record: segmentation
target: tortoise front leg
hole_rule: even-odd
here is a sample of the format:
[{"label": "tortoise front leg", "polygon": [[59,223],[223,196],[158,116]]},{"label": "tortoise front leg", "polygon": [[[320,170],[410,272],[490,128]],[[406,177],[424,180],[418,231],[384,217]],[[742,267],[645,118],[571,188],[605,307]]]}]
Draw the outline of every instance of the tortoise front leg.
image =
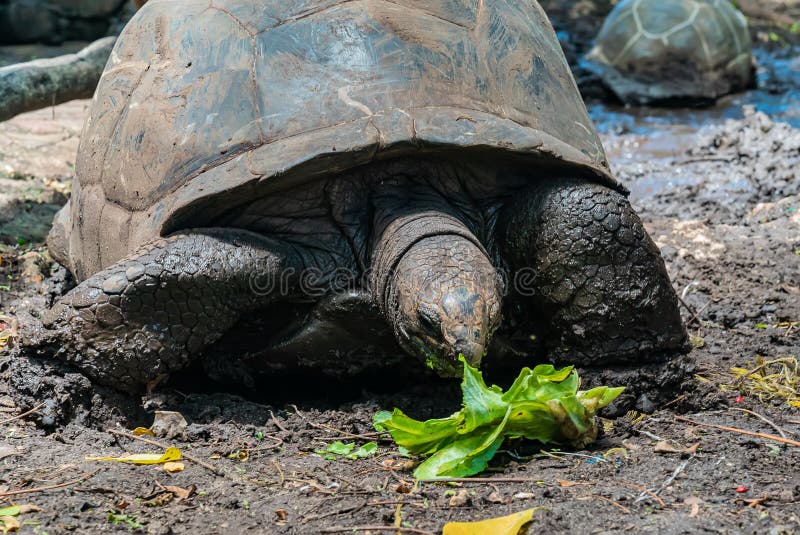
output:
[{"label": "tortoise front leg", "polygon": [[609,188],[579,180],[555,179],[540,182],[519,195],[504,211],[500,224],[498,240],[513,271],[513,288],[518,304],[517,318],[529,325],[533,334],[542,336],[549,356],[564,359],[577,364],[602,365],[609,362],[653,358],[653,353],[672,353],[683,349],[687,338],[679,313],[677,300],[659,251],[625,197]]},{"label": "tortoise front leg", "polygon": [[45,316],[45,345],[56,348],[56,355],[73,363],[94,380],[126,391],[137,391],[146,383],[162,374],[183,368],[206,347],[220,338],[239,318],[242,313],[265,306],[287,293],[291,279],[299,272],[285,246],[249,231],[222,229],[199,229],[179,233],[150,243],[126,258],[88,278],[62,298]]}]

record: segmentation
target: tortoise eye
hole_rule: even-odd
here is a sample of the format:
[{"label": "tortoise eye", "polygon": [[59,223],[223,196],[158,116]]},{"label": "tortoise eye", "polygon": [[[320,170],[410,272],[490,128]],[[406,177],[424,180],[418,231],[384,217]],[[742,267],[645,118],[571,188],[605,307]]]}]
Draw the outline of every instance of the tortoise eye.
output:
[{"label": "tortoise eye", "polygon": [[418,313],[418,318],[420,323],[425,329],[434,334],[438,334],[440,330],[439,324],[440,324],[439,318],[426,312],[423,311]]}]

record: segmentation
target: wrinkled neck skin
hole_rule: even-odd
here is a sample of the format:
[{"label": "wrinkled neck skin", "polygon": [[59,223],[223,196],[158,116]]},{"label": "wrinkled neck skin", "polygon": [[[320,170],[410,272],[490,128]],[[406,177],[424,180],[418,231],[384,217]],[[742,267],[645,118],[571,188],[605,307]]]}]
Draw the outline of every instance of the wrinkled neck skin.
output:
[{"label": "wrinkled neck skin", "polygon": [[526,174],[515,169],[498,171],[498,166],[488,158],[465,157],[457,158],[432,157],[418,160],[397,160],[372,164],[306,184],[285,184],[281,190],[264,191],[261,197],[230,202],[228,211],[210,221],[210,226],[245,228],[288,244],[302,259],[302,264],[319,272],[314,281],[321,289],[319,295],[331,292],[335,282],[366,291],[381,310],[400,345],[442,375],[460,375],[459,353],[474,364],[480,363],[490,338],[500,323],[501,298],[504,288],[496,266],[500,266],[494,243],[495,226],[499,211],[507,198],[530,182]]},{"label": "wrinkled neck skin", "polygon": [[492,241],[495,200],[490,189],[475,196],[476,185],[491,186],[491,179],[481,182],[478,176],[457,167],[447,169],[454,174],[443,173],[441,168],[431,167],[429,178],[422,172],[409,177],[394,175],[376,184],[373,190],[373,230],[370,283],[373,297],[392,326],[398,343],[408,352],[422,359],[428,367],[445,376],[460,375],[459,355],[463,355],[468,362],[477,366],[483,357],[491,337],[501,322],[503,283],[484,245]]}]

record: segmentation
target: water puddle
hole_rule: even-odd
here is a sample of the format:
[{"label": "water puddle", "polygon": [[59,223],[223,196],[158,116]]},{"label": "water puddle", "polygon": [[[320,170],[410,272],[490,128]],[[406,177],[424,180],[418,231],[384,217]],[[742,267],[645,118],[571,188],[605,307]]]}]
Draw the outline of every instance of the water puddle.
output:
[{"label": "water puddle", "polygon": [[[588,104],[589,113],[601,134],[613,170],[626,176],[621,177],[631,189],[633,199],[645,199],[671,188],[697,186],[703,179],[703,175],[692,170],[700,160],[687,156],[687,151],[695,147],[705,131],[710,131],[724,124],[727,119],[743,119],[747,107],[764,113],[774,121],[787,123],[795,128],[800,128],[800,46],[789,50],[775,52],[755,51],[758,63],[758,88],[721,99],[712,108],[655,108],[627,107],[594,102]],[[745,177],[732,177],[725,186],[738,193],[752,188]],[[671,168],[671,173],[653,173],[654,168]]]}]

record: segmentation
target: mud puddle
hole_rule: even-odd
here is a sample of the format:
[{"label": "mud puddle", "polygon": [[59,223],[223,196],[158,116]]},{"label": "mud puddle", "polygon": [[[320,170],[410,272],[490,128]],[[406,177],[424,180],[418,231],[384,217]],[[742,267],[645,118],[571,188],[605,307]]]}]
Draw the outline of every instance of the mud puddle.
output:
[{"label": "mud puddle", "polygon": [[[696,165],[705,161],[714,161],[714,155],[709,151],[697,155],[698,139],[713,136],[713,132],[723,129],[727,122],[741,120],[755,112],[769,118],[771,123],[784,123],[794,128],[800,128],[800,45],[776,51],[757,50],[758,76],[758,88],[720,99],[715,106],[708,108],[651,108],[629,107],[590,101],[587,106],[593,120],[601,133],[608,156],[615,171],[630,172],[636,180],[625,182],[631,190],[633,202],[647,201],[666,191],[700,186],[706,177]],[[753,186],[744,174],[737,174],[714,193],[722,198],[752,190]],[[668,167],[667,177],[653,170]],[[772,151],[774,147],[760,146],[760,150]],[[797,134],[789,131],[784,137],[790,137]]]}]

